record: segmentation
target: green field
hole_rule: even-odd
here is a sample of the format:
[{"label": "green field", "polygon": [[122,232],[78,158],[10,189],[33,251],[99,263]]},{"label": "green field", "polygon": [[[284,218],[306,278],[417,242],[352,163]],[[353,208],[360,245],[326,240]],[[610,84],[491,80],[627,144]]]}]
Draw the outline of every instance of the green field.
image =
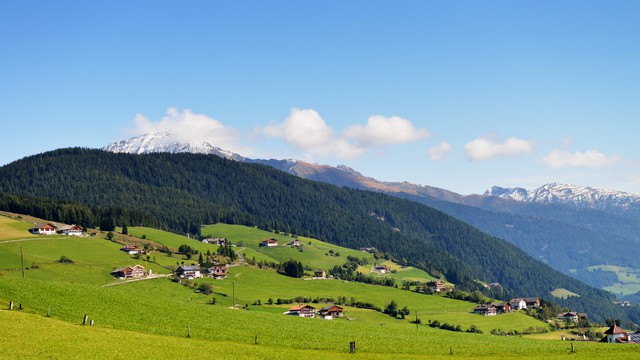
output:
[{"label": "green field", "polygon": [[[562,358],[587,359],[628,359],[637,357],[638,347],[584,342],[575,343],[576,353],[570,354],[570,343],[559,341],[559,333],[547,333],[545,339],[515,336],[495,336],[488,333],[493,329],[521,331],[528,328],[548,328],[546,324],[519,312],[496,316],[475,315],[470,312],[476,304],[450,299],[440,295],[426,295],[400,289],[331,279],[323,280],[295,279],[245,264],[231,267],[227,279],[196,279],[196,283],[208,282],[214,286],[214,294],[206,295],[166,278],[123,283],[112,279],[108,274],[114,267],[135,264],[135,259],[119,250],[120,245],[104,239],[105,233],[94,237],[0,242],[0,335],[4,340],[0,353],[2,359],[31,358],[58,358],[161,359],[194,358],[316,359],[337,358],[385,359],[444,358],[460,357],[471,359],[551,359]],[[214,237],[226,237],[250,254],[278,261],[292,257],[320,268],[343,263],[347,255],[372,256],[359,251],[341,248],[312,239],[303,239],[303,252],[290,248],[260,248],[256,245],[266,236],[285,240],[291,237],[263,232],[257,229],[214,224],[202,230],[211,230]],[[331,320],[298,318],[282,314],[292,305],[267,305],[268,299],[289,299],[298,296],[312,298],[347,297],[384,307],[392,300],[412,310],[407,319],[396,319],[372,310],[345,307],[345,318]],[[204,252],[213,247],[180,236],[146,228],[131,228],[129,232],[175,248],[186,242]],[[460,325],[464,330],[475,324],[484,334],[445,331],[427,326],[428,320]],[[399,278],[426,278],[424,272],[391,264]],[[20,256],[21,246],[28,267],[22,280]],[[152,255],[171,264],[180,259],[157,253]],[[54,261],[62,255],[72,258],[74,264],[61,264]],[[80,325],[85,314],[96,323],[93,327]],[[156,264],[144,264],[160,274],[168,270]],[[357,341],[357,354],[348,354],[350,341]],[[23,309],[8,311],[9,301],[22,305]],[[409,322],[417,316],[423,323],[417,326]],[[10,225],[0,221],[0,234]],[[325,305],[311,301],[310,305],[319,308]],[[341,256],[325,255],[330,249]],[[262,305],[254,305],[259,299]]]},{"label": "green field", "polygon": [[589,267],[588,270],[591,271],[598,269],[615,273],[618,278],[619,282],[607,287],[604,287],[604,290],[621,296],[630,295],[640,292],[640,269],[609,265],[598,265]]}]

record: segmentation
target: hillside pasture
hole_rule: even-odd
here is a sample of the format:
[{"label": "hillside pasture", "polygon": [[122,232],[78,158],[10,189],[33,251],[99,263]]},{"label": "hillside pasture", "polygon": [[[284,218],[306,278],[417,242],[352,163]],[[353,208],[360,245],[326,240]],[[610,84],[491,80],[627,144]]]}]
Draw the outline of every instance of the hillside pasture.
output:
[{"label": "hillside pasture", "polygon": [[36,238],[39,236],[31,234],[28,230],[33,227],[34,224],[29,222],[19,220],[5,216],[0,215],[0,242],[8,240],[28,238]]}]

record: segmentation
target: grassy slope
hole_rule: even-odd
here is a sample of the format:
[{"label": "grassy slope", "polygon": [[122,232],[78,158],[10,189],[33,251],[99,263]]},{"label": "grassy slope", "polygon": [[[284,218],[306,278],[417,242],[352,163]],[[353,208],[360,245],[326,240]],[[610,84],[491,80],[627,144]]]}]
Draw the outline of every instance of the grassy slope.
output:
[{"label": "grassy slope", "polygon": [[[400,357],[447,357],[451,344],[456,355],[478,358],[553,358],[566,356],[569,347],[566,343],[510,337],[458,333],[433,329],[422,324],[418,330],[406,320],[397,320],[373,311],[347,308],[345,312],[356,320],[339,319],[332,321],[296,318],[282,315],[288,306],[249,306],[249,310],[230,310],[234,285],[237,304],[249,304],[260,298],[264,304],[268,298],[303,296],[351,296],[383,306],[391,299],[418,311],[423,322],[430,319],[462,325],[464,329],[473,324],[486,331],[493,328],[520,329],[543,324],[521,314],[487,317],[469,314],[473,304],[434,296],[421,295],[398,289],[332,280],[305,280],[288,278],[269,271],[244,266],[231,268],[229,278],[224,280],[205,280],[214,283],[218,305],[205,304],[211,298],[165,279],[157,279],[103,288],[112,265],[131,258],[117,249],[119,245],[100,239],[64,239],[46,241],[24,241],[25,255],[30,261],[37,259],[43,266],[27,271],[27,279],[21,280],[16,269],[4,267],[19,249],[19,243],[0,243],[0,309],[7,309],[9,299],[26,307],[22,312],[0,311],[0,336],[17,339],[4,346],[0,358],[78,357],[125,358],[173,358],[210,356],[212,352],[228,358],[333,358],[347,356],[348,341],[358,341],[359,358]],[[631,347],[586,343],[578,345],[578,358],[624,358],[634,354]],[[85,313],[97,322],[94,328],[77,326]],[[71,257],[77,264],[49,264],[61,254]],[[173,235],[157,232],[147,237],[158,235],[156,242]],[[50,307],[54,319],[41,318]],[[187,325],[191,328],[192,339],[185,339]],[[257,333],[261,346],[252,345]],[[123,340],[136,346],[121,346]],[[34,328],[46,330],[34,332]]]},{"label": "grassy slope", "polygon": [[615,273],[619,281],[620,282],[604,288],[606,290],[615,294],[622,295],[622,296],[635,294],[640,292],[640,269],[624,267],[612,265],[598,265],[587,268],[591,271],[598,269]]}]

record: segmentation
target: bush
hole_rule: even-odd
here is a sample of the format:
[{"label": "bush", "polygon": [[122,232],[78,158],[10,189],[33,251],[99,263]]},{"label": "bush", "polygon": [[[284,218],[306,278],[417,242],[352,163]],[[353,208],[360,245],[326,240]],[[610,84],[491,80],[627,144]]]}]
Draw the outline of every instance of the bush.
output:
[{"label": "bush", "polygon": [[73,261],[69,258],[63,255],[62,255],[58,261],[60,263],[69,263],[73,264],[75,262]]}]

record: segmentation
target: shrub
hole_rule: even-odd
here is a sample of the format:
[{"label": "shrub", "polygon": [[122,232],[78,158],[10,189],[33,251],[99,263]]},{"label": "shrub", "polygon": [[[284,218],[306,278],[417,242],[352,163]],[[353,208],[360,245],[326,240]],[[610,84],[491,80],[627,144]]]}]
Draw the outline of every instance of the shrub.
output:
[{"label": "shrub", "polygon": [[69,263],[73,264],[75,262],[73,261],[69,258],[63,255],[62,255],[58,261],[60,263]]}]

